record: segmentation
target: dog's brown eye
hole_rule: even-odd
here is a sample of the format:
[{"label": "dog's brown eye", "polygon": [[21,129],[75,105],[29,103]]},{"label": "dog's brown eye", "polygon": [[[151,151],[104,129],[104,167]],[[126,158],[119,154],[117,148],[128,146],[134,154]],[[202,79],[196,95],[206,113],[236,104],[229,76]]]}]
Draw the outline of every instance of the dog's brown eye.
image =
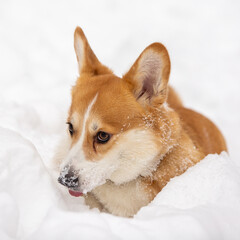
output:
[{"label": "dog's brown eye", "polygon": [[67,123],[69,127],[69,132],[72,137],[73,133],[74,132],[72,123],[68,122]]},{"label": "dog's brown eye", "polygon": [[110,137],[110,134],[106,133],[107,132],[100,131],[99,133],[98,131],[96,138],[97,136],[97,142],[103,144],[109,141]]}]

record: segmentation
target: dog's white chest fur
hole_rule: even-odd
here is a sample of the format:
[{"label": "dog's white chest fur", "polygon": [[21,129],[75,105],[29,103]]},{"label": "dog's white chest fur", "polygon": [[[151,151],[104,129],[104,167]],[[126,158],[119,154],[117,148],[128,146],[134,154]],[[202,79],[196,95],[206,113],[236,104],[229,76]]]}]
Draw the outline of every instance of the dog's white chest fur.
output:
[{"label": "dog's white chest fur", "polygon": [[94,189],[92,192],[94,196],[90,199],[87,200],[87,204],[91,207],[98,207],[98,200],[102,206],[104,206],[102,210],[107,212],[111,212],[112,214],[121,216],[130,217],[137,213],[138,210],[149,202],[149,198],[140,183],[136,180],[123,185],[117,186],[111,183],[107,183]]}]

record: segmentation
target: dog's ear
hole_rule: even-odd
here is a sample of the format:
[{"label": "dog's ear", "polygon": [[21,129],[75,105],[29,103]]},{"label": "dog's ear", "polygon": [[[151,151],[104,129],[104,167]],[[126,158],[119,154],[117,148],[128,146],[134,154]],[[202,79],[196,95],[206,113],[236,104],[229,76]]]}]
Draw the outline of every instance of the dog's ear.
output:
[{"label": "dog's ear", "polygon": [[136,99],[143,105],[151,105],[156,106],[165,102],[167,98],[168,82],[170,71],[170,61],[168,53],[165,47],[160,43],[153,43],[144,50],[135,62],[129,71],[123,76],[123,80],[127,82]]},{"label": "dog's ear", "polygon": [[77,59],[78,62],[79,74],[101,75],[102,74],[113,73],[107,67],[101,64],[95,55],[91,48],[83,31],[80,27],[75,28],[74,39],[74,46]]}]

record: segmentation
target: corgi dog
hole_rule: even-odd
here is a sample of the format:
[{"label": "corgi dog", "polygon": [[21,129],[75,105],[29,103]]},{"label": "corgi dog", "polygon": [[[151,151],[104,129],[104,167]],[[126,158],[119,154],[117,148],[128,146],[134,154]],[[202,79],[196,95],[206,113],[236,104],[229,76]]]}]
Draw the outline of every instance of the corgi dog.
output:
[{"label": "corgi dog", "polygon": [[210,153],[220,153],[227,150],[225,141],[220,131],[210,120],[195,111],[185,108],[177,94],[168,84],[170,69],[170,60],[168,52],[161,43],[154,43],[148,46],[140,55],[127,73],[121,78],[113,74],[111,70],[102,64],[94,54],[81,28],[77,27],[74,34],[74,46],[78,63],[79,75],[75,85],[72,89],[72,100],[67,121],[68,127],[65,140],[60,143],[55,157],[54,162],[59,172],[58,182],[66,187],[72,196],[83,196],[87,205],[91,208],[97,207],[101,211],[107,212],[118,216],[131,217],[137,213],[140,208],[150,203],[166,184],[174,177],[183,173]]}]

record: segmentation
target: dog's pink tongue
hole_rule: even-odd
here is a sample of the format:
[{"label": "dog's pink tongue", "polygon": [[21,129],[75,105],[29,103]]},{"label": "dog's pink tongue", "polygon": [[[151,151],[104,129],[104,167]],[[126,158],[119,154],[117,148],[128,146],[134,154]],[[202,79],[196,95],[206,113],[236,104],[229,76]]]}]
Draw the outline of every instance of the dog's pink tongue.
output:
[{"label": "dog's pink tongue", "polygon": [[70,195],[74,196],[75,197],[79,197],[84,195],[82,194],[84,193],[80,192],[69,190]]}]

